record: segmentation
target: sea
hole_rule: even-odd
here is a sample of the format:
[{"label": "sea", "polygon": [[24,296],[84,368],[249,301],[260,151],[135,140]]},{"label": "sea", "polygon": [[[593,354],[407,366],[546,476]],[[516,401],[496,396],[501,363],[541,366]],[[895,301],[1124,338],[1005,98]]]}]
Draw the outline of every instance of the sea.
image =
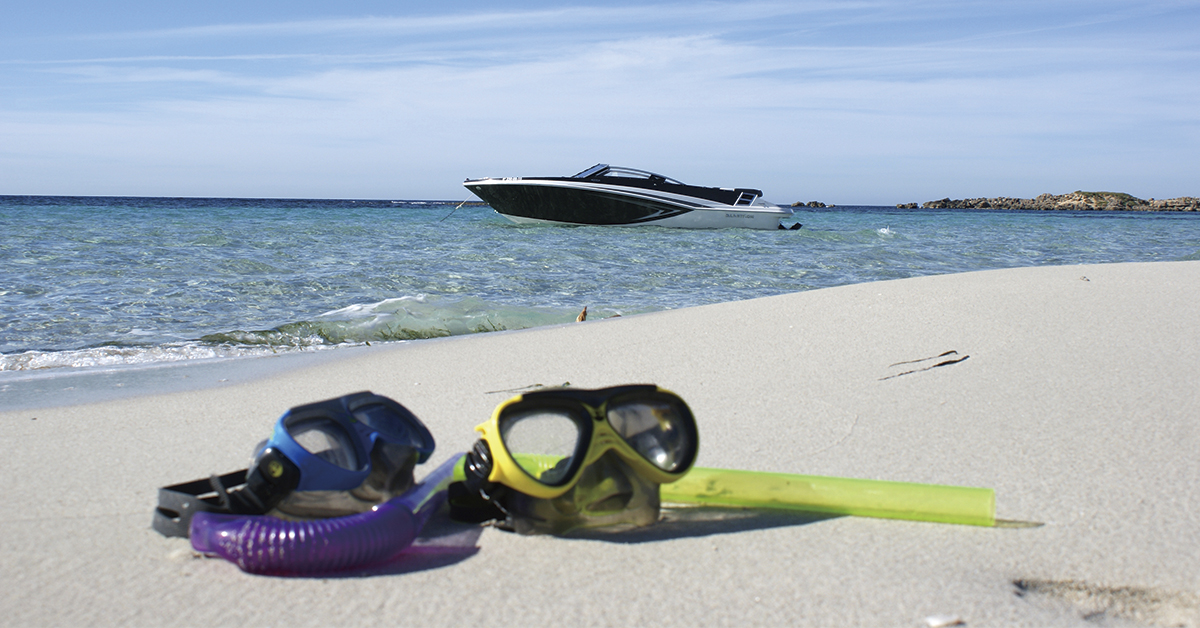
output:
[{"label": "sea", "polygon": [[1016,267],[1200,259],[1200,215],[1193,213],[913,209],[861,206],[798,209],[789,224],[802,223],[800,230],[685,230],[650,227],[528,226],[514,224],[484,205],[447,201],[0,196],[0,384],[27,376],[339,349],[574,322],[585,306],[590,318],[622,316],[882,280]]}]

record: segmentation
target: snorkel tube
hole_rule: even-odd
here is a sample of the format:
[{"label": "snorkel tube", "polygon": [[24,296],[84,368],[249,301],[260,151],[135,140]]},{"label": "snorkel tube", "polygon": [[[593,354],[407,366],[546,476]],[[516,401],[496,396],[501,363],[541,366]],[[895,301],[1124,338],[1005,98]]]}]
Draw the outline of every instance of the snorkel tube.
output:
[{"label": "snorkel tube", "polygon": [[995,498],[993,489],[914,483],[694,467],[684,478],[661,487],[661,501],[750,508],[773,508],[832,514],[995,527]]},{"label": "snorkel tube", "polygon": [[[780,509],[848,516],[856,516],[992,527],[996,526],[994,490],[982,488],[848,478],[693,467],[682,479],[660,485],[660,498],[663,503],[694,504],[723,507]],[[461,465],[455,469],[455,482],[462,482],[467,476]]]},{"label": "snorkel tube", "polygon": [[434,512],[446,501],[446,491],[455,469],[460,466],[462,454],[457,454],[428,475],[423,482],[405,493],[360,514],[333,518],[295,521],[281,519],[267,515],[237,515],[198,512],[192,517],[189,536],[195,551],[218,555],[234,563],[245,572],[268,575],[310,575],[366,566],[387,561],[409,546]]}]

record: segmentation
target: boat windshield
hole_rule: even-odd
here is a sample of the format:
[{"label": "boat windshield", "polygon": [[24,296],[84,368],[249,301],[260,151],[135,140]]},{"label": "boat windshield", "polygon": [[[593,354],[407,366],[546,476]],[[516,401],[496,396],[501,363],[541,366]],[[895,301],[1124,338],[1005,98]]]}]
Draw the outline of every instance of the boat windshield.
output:
[{"label": "boat windshield", "polygon": [[674,184],[685,185],[680,181],[654,173],[648,171],[605,164],[598,164],[573,176],[572,178],[586,179],[606,176],[638,178],[663,181]]}]

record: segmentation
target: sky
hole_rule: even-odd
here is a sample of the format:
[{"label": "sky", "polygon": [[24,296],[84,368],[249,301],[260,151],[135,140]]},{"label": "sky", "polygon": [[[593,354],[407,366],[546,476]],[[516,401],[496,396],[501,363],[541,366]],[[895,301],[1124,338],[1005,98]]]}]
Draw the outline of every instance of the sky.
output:
[{"label": "sky", "polygon": [[957,198],[1059,194],[1077,190],[1126,192],[1145,199],[1200,195],[1200,1],[1026,0],[859,0],[760,2],[484,2],[286,1],[177,3],[154,1],[4,0],[0,33],[0,194],[465,200],[464,179],[491,176],[566,176],[600,162],[644,169],[697,185],[761,188],[769,201],[880,205]]}]

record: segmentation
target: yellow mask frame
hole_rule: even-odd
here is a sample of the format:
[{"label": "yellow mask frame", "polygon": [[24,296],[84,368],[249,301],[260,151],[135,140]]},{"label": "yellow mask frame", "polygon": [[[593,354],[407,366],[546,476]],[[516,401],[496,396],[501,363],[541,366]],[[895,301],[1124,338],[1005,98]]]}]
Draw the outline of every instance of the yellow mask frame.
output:
[{"label": "yellow mask frame", "polygon": [[657,484],[671,483],[683,477],[695,461],[698,451],[698,429],[690,409],[679,395],[654,385],[626,385],[599,389],[556,388],[536,391],[515,396],[497,406],[489,420],[476,427],[491,451],[492,463],[486,480],[534,497],[549,499],[563,495],[577,482],[584,469],[610,450],[622,458],[642,477]]}]

